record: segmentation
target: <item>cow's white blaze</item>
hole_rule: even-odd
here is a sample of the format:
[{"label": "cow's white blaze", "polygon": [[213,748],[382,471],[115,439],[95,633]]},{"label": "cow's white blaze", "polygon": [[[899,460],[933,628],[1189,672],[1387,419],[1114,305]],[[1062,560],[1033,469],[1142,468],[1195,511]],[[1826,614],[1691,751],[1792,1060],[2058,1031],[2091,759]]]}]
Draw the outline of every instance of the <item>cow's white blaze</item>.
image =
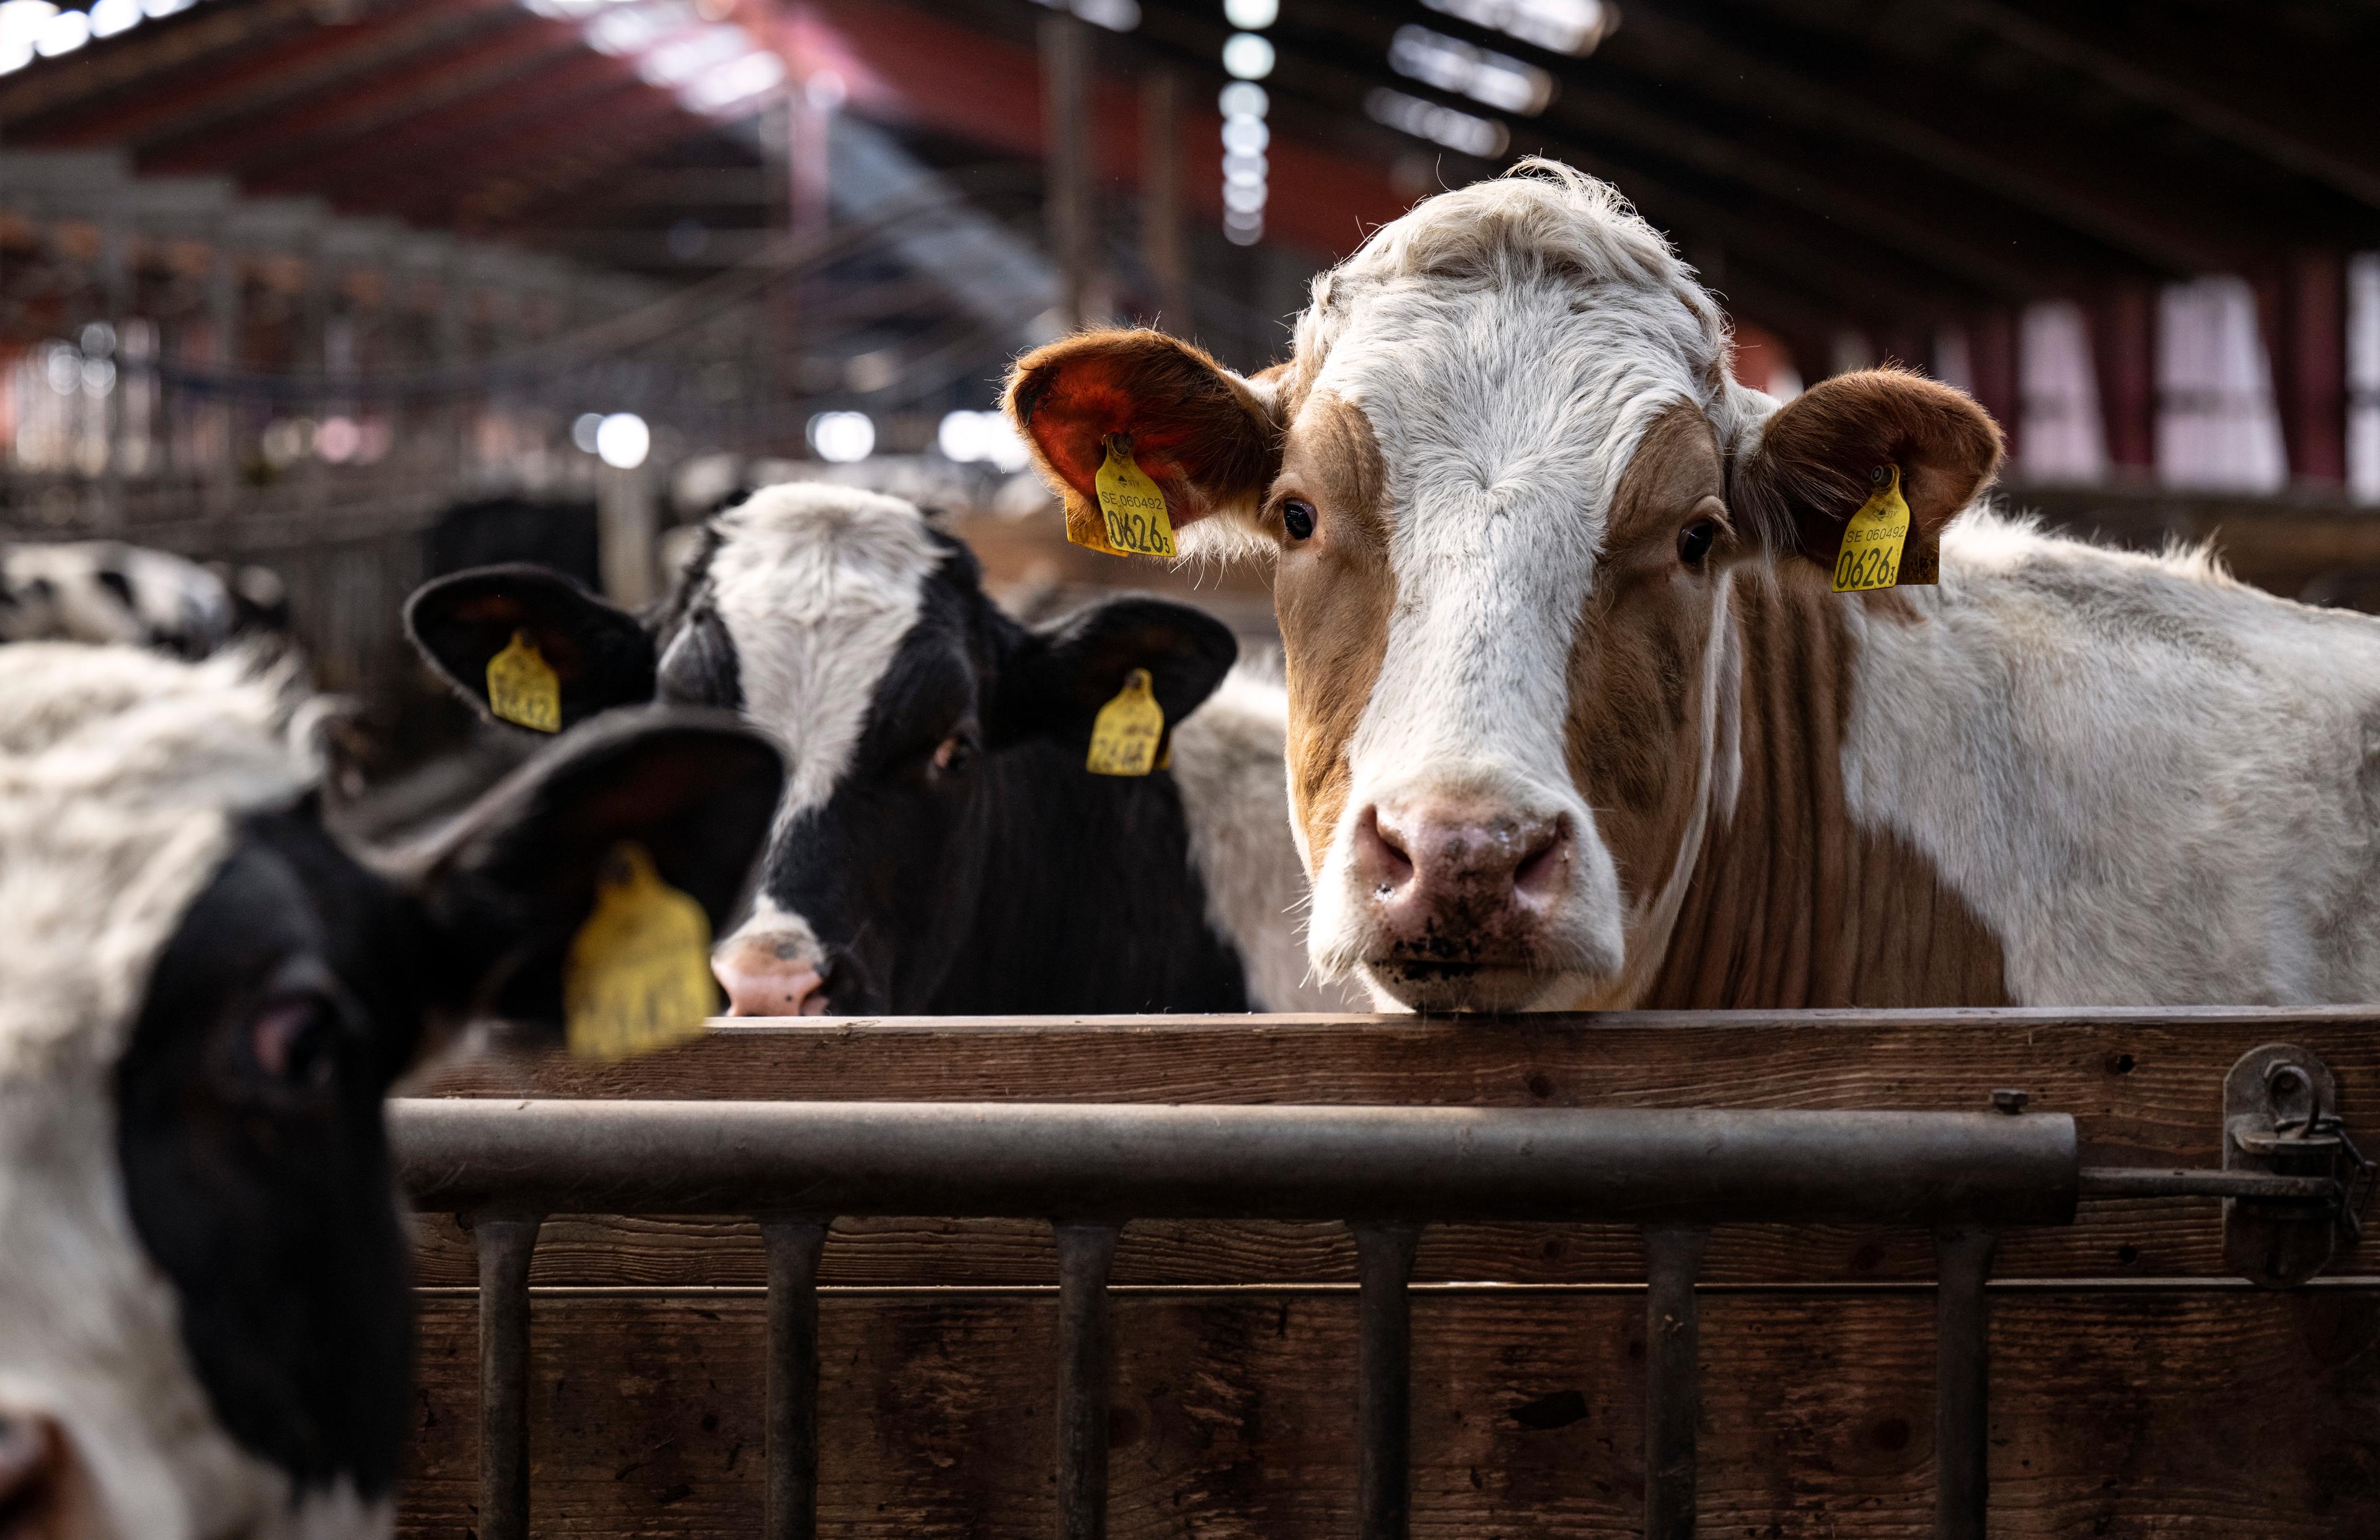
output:
[{"label": "cow's white blaze", "polygon": [[[1622,968],[1628,922],[1611,855],[1597,831],[1591,788],[1573,785],[1564,753],[1568,662],[1595,576],[1615,491],[1645,427],[1679,401],[1732,425],[1740,396],[1723,382],[1724,333],[1707,298],[1652,232],[1609,197],[1548,198],[1542,184],[1506,181],[1423,205],[1316,285],[1316,305],[1299,323],[1299,365],[1316,395],[1336,396],[1364,414],[1380,451],[1395,600],[1375,687],[1349,746],[1350,793],[1317,868],[1311,947],[1318,967],[1334,977],[1362,967],[1369,946],[1351,834],[1368,807],[1402,802],[1447,803],[1566,827],[1574,844],[1567,891],[1543,929],[1532,964],[1544,976],[1540,1001],[1572,999],[1611,982]],[[1531,233],[1539,244],[1488,257],[1503,268],[1496,283],[1449,281],[1436,271],[1465,239],[1497,242],[1496,220],[1548,219],[1557,221]],[[1591,303],[1582,302],[1582,274],[1599,280]]]},{"label": "cow's white blaze", "polygon": [[781,824],[826,802],[848,769],[877,687],[919,613],[927,578],[943,556],[914,506],[888,496],[820,484],[766,488],[717,521],[722,540],[709,568],[716,608],[735,643],[746,719],[777,736],[788,753],[791,781],[779,814]]}]

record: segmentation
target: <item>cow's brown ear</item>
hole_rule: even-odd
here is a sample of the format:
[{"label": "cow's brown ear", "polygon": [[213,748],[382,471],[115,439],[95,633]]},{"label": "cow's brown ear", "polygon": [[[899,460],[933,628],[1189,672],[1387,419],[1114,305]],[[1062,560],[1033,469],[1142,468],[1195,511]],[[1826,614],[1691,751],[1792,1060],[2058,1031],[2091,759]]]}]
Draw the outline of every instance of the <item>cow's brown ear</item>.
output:
[{"label": "cow's brown ear", "polygon": [[1735,466],[1730,486],[1730,509],[1781,551],[1793,550],[1830,569],[1836,561],[1845,524],[1869,498],[1877,468],[1896,465],[1912,516],[1911,541],[1930,551],[1943,527],[1989,483],[2000,463],[2004,440],[1991,418],[1966,394],[1901,370],[1870,370],[1836,376],[1816,384],[1767,418],[1756,448]]},{"label": "cow's brown ear", "polygon": [[1111,435],[1124,435],[1135,460],[1163,491],[1176,530],[1215,515],[1250,521],[1280,467],[1281,436],[1270,398],[1196,346],[1148,328],[1087,332],[1041,347],[1018,361],[1009,381],[1005,406],[1046,479],[1064,501],[1069,533],[1095,545],[1103,527],[1094,481]]}]

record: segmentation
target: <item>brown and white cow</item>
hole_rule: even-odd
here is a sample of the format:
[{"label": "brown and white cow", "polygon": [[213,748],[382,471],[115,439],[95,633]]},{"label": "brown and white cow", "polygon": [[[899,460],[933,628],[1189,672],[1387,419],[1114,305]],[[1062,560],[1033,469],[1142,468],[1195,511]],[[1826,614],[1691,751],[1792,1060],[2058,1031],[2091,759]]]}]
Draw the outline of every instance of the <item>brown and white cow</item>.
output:
[{"label": "brown and white cow", "polygon": [[[2056,538],[1974,507],[2001,452],[1997,428],[1966,395],[1896,370],[1838,376],[1784,406],[1730,380],[1726,322],[1691,271],[1609,186],[1536,162],[1513,175],[1427,200],[1316,281],[1289,362],[1248,379],[1155,332],[1085,333],[1022,359],[1008,401],[1075,520],[1096,519],[1092,477],[1113,434],[1162,487],[1187,552],[1270,552],[1288,669],[1292,815],[1315,891],[1308,944],[1325,976],[1360,974],[1382,1000],[1421,1009],[2326,1000],[2380,999],[2380,623],[2285,602],[2232,582],[2199,553],[2146,558]],[[1940,585],[1836,595],[1828,576],[1847,518],[1896,466],[1913,516],[1912,542],[1940,537]]]}]

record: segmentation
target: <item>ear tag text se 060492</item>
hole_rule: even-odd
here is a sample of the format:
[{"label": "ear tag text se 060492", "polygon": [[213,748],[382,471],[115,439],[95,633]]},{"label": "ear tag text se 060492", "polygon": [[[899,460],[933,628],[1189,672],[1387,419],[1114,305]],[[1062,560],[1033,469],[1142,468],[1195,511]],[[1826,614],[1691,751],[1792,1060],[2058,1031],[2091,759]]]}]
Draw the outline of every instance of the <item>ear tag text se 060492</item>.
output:
[{"label": "ear tag text se 060492", "polygon": [[1101,708],[1094,722],[1086,770],[1094,774],[1134,777],[1146,776],[1158,767],[1158,749],[1164,727],[1163,709],[1153,697],[1151,674],[1146,669],[1131,670],[1121,691]]},{"label": "ear tag text se 060492", "polygon": [[1095,529],[1077,530],[1070,519],[1067,537],[1075,543],[1118,554],[1131,554],[1174,558],[1176,551],[1170,515],[1162,491],[1139,467],[1122,435],[1109,435],[1105,441],[1105,459],[1094,477],[1102,524]]},{"label": "ear tag text se 060492", "polygon": [[486,676],[491,711],[498,718],[541,733],[558,733],[562,727],[558,676],[523,630],[516,630],[508,645],[487,662]]},{"label": "ear tag text se 060492", "polygon": [[[1896,465],[1876,467],[1870,479],[1876,490],[1846,523],[1833,576],[1832,591],[1843,593],[1892,588],[1902,581],[1903,554],[1913,520],[1900,485],[1900,469]],[[1909,579],[1929,583],[1935,580],[1930,571],[1921,576],[1912,570]]]},{"label": "ear tag text se 060492", "polygon": [[699,903],[662,880],[643,845],[624,841],[605,855],[593,908],[569,948],[564,986],[566,1042],[573,1056],[605,1061],[627,1058],[701,1035],[717,1001],[709,962],[710,929]]}]

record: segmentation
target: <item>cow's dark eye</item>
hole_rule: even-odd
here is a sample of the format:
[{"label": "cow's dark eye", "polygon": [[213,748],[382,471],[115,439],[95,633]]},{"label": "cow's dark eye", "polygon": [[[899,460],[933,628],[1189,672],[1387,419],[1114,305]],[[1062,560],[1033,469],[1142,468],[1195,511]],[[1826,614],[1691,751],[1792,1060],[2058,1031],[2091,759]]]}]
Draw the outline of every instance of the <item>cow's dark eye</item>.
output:
[{"label": "cow's dark eye", "polygon": [[275,1085],[298,1089],[316,1089],[327,1084],[334,1068],[337,1025],[335,1006],[317,994],[274,996],[261,1004],[248,1019],[247,1034],[250,1061],[261,1077]]},{"label": "cow's dark eye", "polygon": [[1285,501],[1282,505],[1282,521],[1289,538],[1294,540],[1303,540],[1313,535],[1317,515],[1312,505],[1304,500],[1293,498]]},{"label": "cow's dark eye", "polygon": [[953,778],[966,774],[972,768],[978,749],[970,734],[957,733],[946,737],[938,744],[931,757],[931,765],[938,778]]},{"label": "cow's dark eye", "polygon": [[1718,522],[1709,518],[1697,518],[1682,528],[1678,537],[1678,551],[1680,559],[1686,566],[1696,566],[1702,564],[1715,542],[1718,533]]}]

